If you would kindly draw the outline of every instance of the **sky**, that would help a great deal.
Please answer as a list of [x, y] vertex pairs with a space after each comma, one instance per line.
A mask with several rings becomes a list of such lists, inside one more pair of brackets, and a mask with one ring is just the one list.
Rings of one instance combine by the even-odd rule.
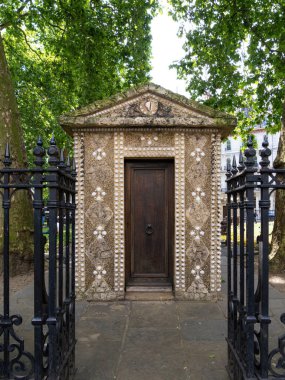
[[[177, 37], [177, 33], [179, 25], [167, 14], [167, 10], [165, 8], [162, 14], [158, 14], [152, 21], [152, 66], [153, 68], [151, 72], [152, 82], [172, 91], [189, 97], [186, 91], [186, 82], [182, 80], [177, 79], [176, 69], [169, 69], [169, 65], [183, 57], [184, 53], [182, 46], [183, 44], [183, 40]], [[163, 0], [162, 3], [166, 3]]]

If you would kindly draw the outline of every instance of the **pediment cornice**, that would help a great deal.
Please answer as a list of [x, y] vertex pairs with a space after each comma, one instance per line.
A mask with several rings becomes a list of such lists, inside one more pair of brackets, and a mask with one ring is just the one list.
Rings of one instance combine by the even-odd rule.
[[66, 115], [63, 115], [60, 119], [60, 123], [67, 132], [71, 133], [75, 130], [83, 128], [98, 127], [146, 127], [150, 126], [165, 127], [192, 127], [223, 128], [222, 135], [227, 135], [232, 131], [236, 124], [236, 118], [231, 115], [218, 111], [177, 94], [171, 92], [153, 84], [148, 84], [115, 96], [109, 99], [96, 102]]

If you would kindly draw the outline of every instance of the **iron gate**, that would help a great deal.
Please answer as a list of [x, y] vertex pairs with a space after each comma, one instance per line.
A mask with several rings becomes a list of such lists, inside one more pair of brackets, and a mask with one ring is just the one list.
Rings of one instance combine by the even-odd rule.
[[[74, 374], [75, 328], [75, 189], [76, 174], [74, 160], [71, 166], [69, 157], [65, 163], [63, 152], [59, 150], [53, 137], [46, 153], [40, 138], [33, 152], [35, 167], [27, 169], [18, 169], [12, 167], [9, 145], [7, 143], [3, 162], [4, 168], [0, 170], [0, 193], [2, 197], [2, 202], [4, 222], [3, 235], [3, 290], [4, 294], [3, 315], [0, 315], [0, 379], [40, 380], [45, 379], [53, 380], [58, 379], [63, 380], [72, 379]], [[34, 331], [34, 347], [25, 348], [25, 342], [19, 335], [18, 330], [22, 322], [21, 309], [17, 315], [10, 315], [9, 268], [9, 212], [13, 205], [12, 198], [17, 190], [27, 190], [33, 198], [34, 230], [34, 314], [31, 318]], [[43, 233], [44, 216], [48, 216], [47, 226], [49, 231], [46, 245]]]
[[[285, 189], [285, 169], [274, 169], [269, 167], [271, 151], [268, 147], [268, 140], [266, 135], [259, 153], [261, 157], [259, 168], [256, 162], [256, 154], [251, 137], [247, 140], [247, 148], [244, 153], [245, 157], [240, 153], [238, 167], [234, 156], [232, 164], [227, 166], [227, 244], [228, 266], [228, 333], [227, 337], [228, 349], [228, 372], [232, 380], [251, 379], [285, 379], [285, 334], [280, 336], [275, 348], [269, 351], [269, 332], [270, 328], [269, 305], [269, 222], [270, 194], [277, 189]], [[258, 238], [259, 244], [259, 251], [255, 254], [254, 224], [256, 219], [254, 191], [258, 189], [260, 193], [259, 205], [261, 224], [261, 232]], [[280, 316], [281, 322], [285, 324], [285, 313]]]

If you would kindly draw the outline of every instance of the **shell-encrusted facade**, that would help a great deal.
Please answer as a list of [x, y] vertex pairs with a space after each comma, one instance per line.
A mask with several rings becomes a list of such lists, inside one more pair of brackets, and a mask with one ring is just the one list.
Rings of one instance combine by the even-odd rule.
[[123, 299], [125, 294], [125, 198], [124, 174], [125, 160], [131, 158], [138, 159], [174, 159], [175, 182], [174, 187], [174, 271], [173, 289], [176, 299], [203, 300], [216, 298], [221, 288], [220, 247], [220, 153], [221, 139], [227, 136], [233, 129], [236, 121], [232, 116], [211, 109], [152, 84], [148, 84], [103, 102], [98, 102], [61, 118], [61, 124], [74, 138], [77, 168], [76, 287], [78, 296], [93, 300], [108, 300]]

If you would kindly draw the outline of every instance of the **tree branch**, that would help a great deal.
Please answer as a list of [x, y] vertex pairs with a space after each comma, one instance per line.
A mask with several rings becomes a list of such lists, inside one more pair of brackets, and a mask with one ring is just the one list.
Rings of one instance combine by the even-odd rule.
[[43, 61], [42, 57], [39, 54], [35, 49], [33, 49], [28, 40], [26, 33], [19, 27], [17, 27], [17, 28], [23, 35], [26, 43], [31, 51], [35, 53], [40, 60]]
[[258, 28], [253, 26], [251, 20], [250, 20], [246, 11], [243, 7], [243, 9], [240, 8], [239, 10], [240, 12], [244, 27], [247, 29], [258, 38], [263, 45], [267, 48], [270, 53], [276, 53], [280, 56], [283, 61], [284, 59], [282, 52], [279, 50], [271, 48], [265, 40], [263, 35], [259, 32]]
[[45, 21], [48, 25], [54, 28], [56, 28], [60, 30], [65, 33], [66, 30], [60, 26], [55, 24], [54, 24], [47, 19], [42, 13], [41, 16]]
[[267, 43], [264, 39], [262, 35], [259, 32], [256, 27], [250, 26], [249, 27], [249, 28], [254, 35], [255, 33], [255, 35], [264, 45], [268, 50], [269, 51], [272, 53], [277, 53], [281, 55], [282, 55], [280, 51], [275, 49], [272, 49]]
[[[26, 12], [21, 14], [21, 12], [25, 9], [25, 5], [22, 5], [21, 7], [17, 9], [18, 10], [14, 13], [16, 13], [18, 17], [16, 21], [17, 22], [18, 22], [24, 18], [30, 13], [28, 12]], [[10, 21], [6, 21], [8, 22], [5, 22], [1, 24], [0, 25], [0, 31], [10, 26], [13, 23]]]

